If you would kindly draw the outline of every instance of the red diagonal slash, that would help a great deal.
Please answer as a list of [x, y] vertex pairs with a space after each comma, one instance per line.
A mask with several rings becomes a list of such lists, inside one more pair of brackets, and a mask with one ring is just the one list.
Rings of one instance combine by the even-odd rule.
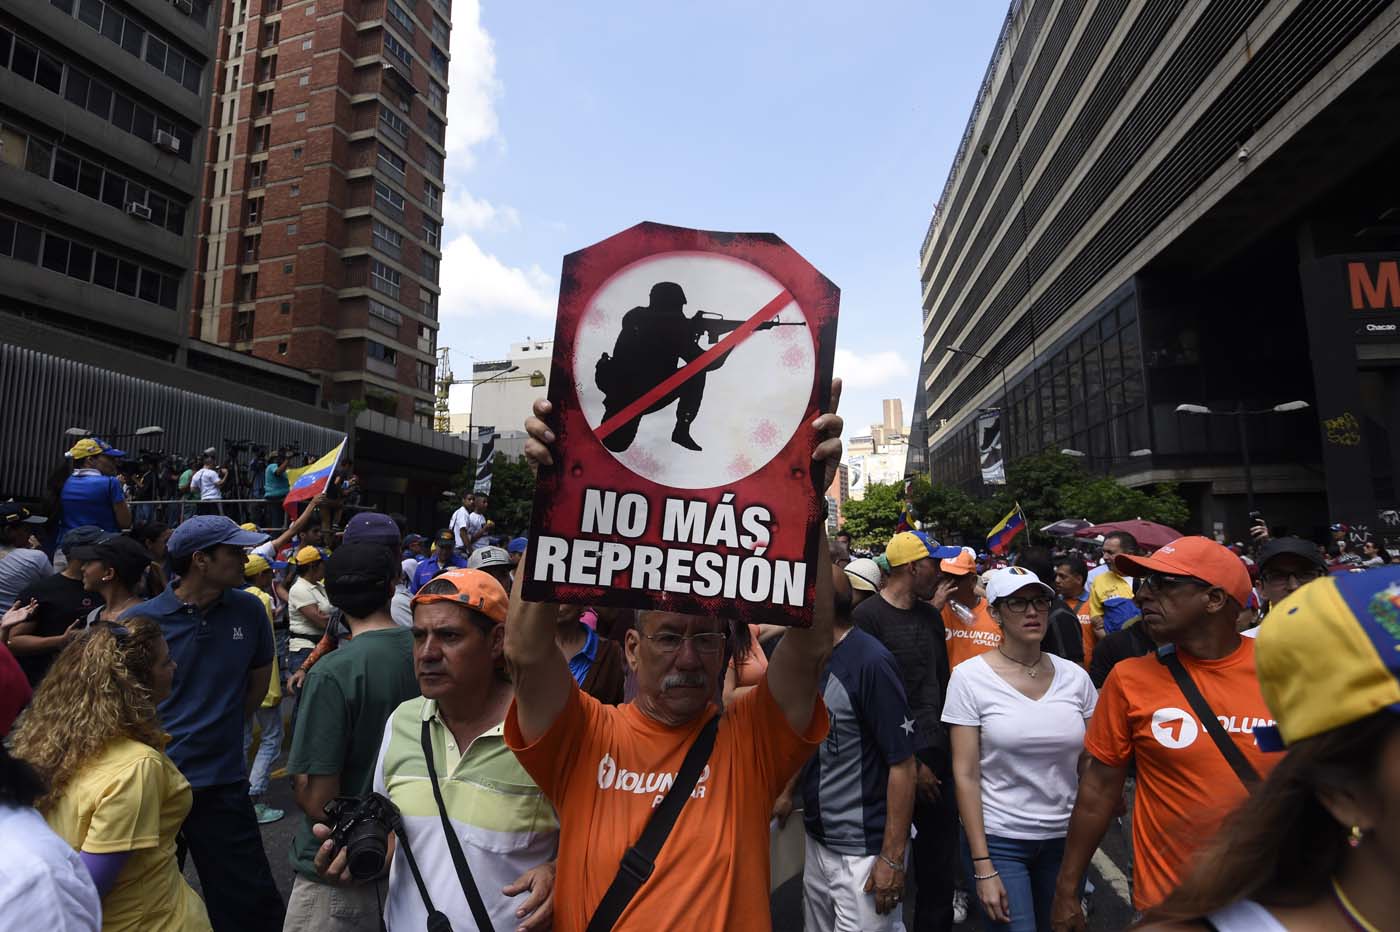
[[718, 343], [658, 384], [597, 428], [595, 433], [599, 440], [605, 439], [616, 430], [641, 414], [655, 402], [703, 371], [720, 356], [732, 349], [755, 332], [760, 325], [772, 317], [794, 300], [787, 290], [783, 291]]

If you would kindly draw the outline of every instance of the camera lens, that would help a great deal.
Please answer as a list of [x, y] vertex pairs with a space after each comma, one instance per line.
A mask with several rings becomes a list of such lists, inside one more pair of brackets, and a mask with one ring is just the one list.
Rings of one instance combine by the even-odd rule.
[[378, 818], [371, 818], [356, 823], [346, 843], [347, 862], [351, 876], [358, 880], [365, 880], [377, 876], [383, 868], [387, 852], [387, 825]]

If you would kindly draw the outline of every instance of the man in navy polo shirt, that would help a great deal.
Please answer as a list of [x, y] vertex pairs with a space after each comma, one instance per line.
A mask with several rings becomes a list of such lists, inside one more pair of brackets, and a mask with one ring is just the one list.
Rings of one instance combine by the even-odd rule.
[[285, 911], [267, 860], [248, 791], [242, 741], [244, 723], [266, 696], [275, 646], [262, 602], [242, 589], [245, 548], [264, 543], [267, 534], [243, 531], [225, 515], [196, 516], [179, 525], [166, 545], [179, 584], [125, 613], [122, 617], [145, 616], [158, 620], [176, 665], [172, 694], [158, 708], [161, 725], [172, 736], [166, 751], [193, 788], [193, 805], [181, 829], [182, 840], [195, 862], [214, 932], [281, 930]]

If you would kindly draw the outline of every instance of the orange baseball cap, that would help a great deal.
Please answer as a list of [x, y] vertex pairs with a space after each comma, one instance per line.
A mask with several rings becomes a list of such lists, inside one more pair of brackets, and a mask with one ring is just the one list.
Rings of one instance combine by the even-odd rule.
[[971, 548], [963, 547], [955, 557], [941, 560], [940, 568], [943, 573], [961, 576], [977, 572], [976, 553]]
[[411, 606], [442, 601], [453, 602], [478, 612], [496, 623], [505, 623], [508, 609], [508, 597], [502, 585], [492, 576], [481, 570], [465, 568], [453, 568], [434, 577], [431, 582], [444, 580], [453, 584], [456, 592], [448, 593], [425, 594], [421, 591], [411, 599]]
[[1166, 544], [1150, 556], [1120, 554], [1115, 558], [1113, 568], [1123, 576], [1138, 576], [1148, 572], [1155, 572], [1194, 577], [1222, 589], [1242, 606], [1247, 605], [1252, 588], [1248, 572], [1241, 558], [1219, 543], [1201, 536], [1185, 536]]

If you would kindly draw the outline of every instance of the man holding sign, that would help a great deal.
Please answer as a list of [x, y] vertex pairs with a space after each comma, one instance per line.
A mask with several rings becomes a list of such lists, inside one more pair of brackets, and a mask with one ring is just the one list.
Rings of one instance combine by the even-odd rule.
[[[639, 683], [636, 701], [619, 707], [604, 706], [579, 690], [555, 641], [557, 605], [523, 601], [519, 576], [507, 620], [505, 651], [517, 693], [504, 725], [507, 743], [559, 812], [561, 830], [554, 927], [563, 932], [609, 929], [765, 929], [769, 927], [768, 823], [775, 798], [827, 734], [828, 717], [817, 686], [833, 642], [833, 595], [828, 548], [823, 534], [817, 552], [812, 626], [787, 630], [760, 684], [721, 711], [712, 703], [727, 665], [727, 620], [717, 617], [644, 609], [626, 635], [625, 656]], [[809, 423], [817, 441], [810, 463], [824, 484], [830, 482], [840, 461], [842, 420], [834, 413], [840, 384], [834, 383], [829, 410]], [[545, 422], [554, 412], [551, 402], [540, 400], [529, 422], [526, 455], [539, 468], [554, 465], [556, 434]], [[655, 839], [658, 815], [680, 809], [669, 832]], [[680, 796], [667, 792], [696, 772], [690, 792]], [[713, 744], [707, 756], [689, 754], [700, 741]]]

